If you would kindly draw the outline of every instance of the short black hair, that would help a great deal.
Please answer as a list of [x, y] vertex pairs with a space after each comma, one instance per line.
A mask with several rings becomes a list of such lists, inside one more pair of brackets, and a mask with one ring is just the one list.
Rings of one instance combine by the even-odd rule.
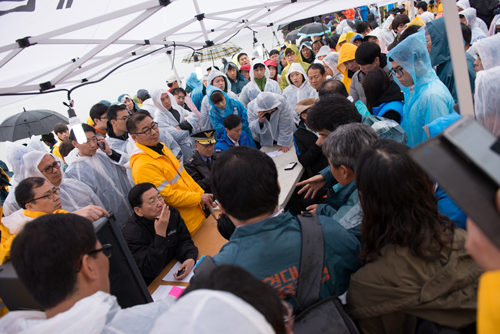
[[331, 79], [329, 79], [322, 84], [318, 92], [318, 94], [320, 99], [324, 97], [325, 96], [335, 94], [340, 94], [346, 97], [346, 99], [349, 95], [347, 91], [343, 82], [337, 80]]
[[419, 8], [423, 10], [424, 12], [428, 10], [427, 9], [428, 7], [426, 2], [425, 1], [421, 1], [416, 4], [416, 8]]
[[320, 99], [312, 106], [307, 115], [307, 124], [312, 131], [319, 131], [325, 129], [330, 132], [333, 132], [338, 126], [356, 122], [361, 122], [361, 115], [357, 110], [356, 106], [347, 99], [346, 97], [339, 94], [334, 94], [330, 95], [327, 95]]
[[173, 88], [170, 92], [171, 94], [175, 96], [176, 95], [180, 93], [181, 93], [185, 96], [187, 95], [186, 91], [183, 88], [179, 87], [175, 87], [177, 88]]
[[126, 123], [126, 126], [128, 133], [133, 134], [137, 131], [137, 124], [139, 123], [147, 117], [153, 118], [150, 113], [146, 110], [141, 109], [130, 116]]
[[239, 63], [241, 56], [245, 55], [248, 56], [246, 53], [240, 53], [239, 55], [238, 53], [237, 60]]
[[28, 291], [44, 310], [55, 307], [75, 292], [77, 288], [77, 271], [83, 256], [95, 249], [97, 240], [92, 223], [86, 218], [73, 214], [48, 214], [40, 217], [26, 224], [13, 241], [11, 249], [11, 257], [12, 263], [20, 280]]
[[69, 130], [68, 126], [66, 124], [62, 123], [56, 123], [54, 126], [54, 131], [56, 134], [61, 133], [62, 133]]
[[467, 24], [461, 23], [461, 29], [463, 38], [466, 44], [466, 45], [470, 45], [471, 41], [472, 33], [471, 28], [466, 25]]
[[401, 35], [400, 40], [399, 38], [398, 44], [405, 40], [408, 37], [416, 33], [420, 30], [421, 27], [417, 25], [413, 25], [406, 28]]
[[283, 320], [282, 305], [279, 297], [275, 290], [267, 284], [258, 280], [251, 274], [242, 268], [237, 266], [229, 265], [222, 265], [217, 267], [209, 273], [194, 277], [189, 286], [187, 287], [179, 298], [182, 298], [191, 292], [201, 289], [204, 289], [228, 292], [240, 298], [252, 306], [265, 317], [267, 321], [273, 328], [276, 334], [284, 334], [286, 331]]
[[355, 52], [355, 56], [356, 62], [360, 65], [365, 65], [372, 64], [378, 56], [380, 60], [381, 53], [381, 49], [380, 46], [376, 43], [370, 42], [366, 42], [358, 46]]
[[247, 220], [258, 216], [264, 214], [272, 213], [278, 204], [280, 190], [278, 184], [278, 175], [276, 167], [273, 160], [266, 154], [256, 149], [246, 146], [237, 146], [229, 149], [221, 153], [215, 161], [210, 173], [211, 187], [214, 195], [224, 208], [227, 214], [239, 220]]
[[150, 189], [155, 188], [154, 184], [147, 182], [143, 183], [141, 183], [134, 186], [130, 191], [128, 195], [128, 199], [130, 204], [132, 208], [139, 207], [141, 207], [143, 203], [142, 199], [142, 195], [147, 191]]
[[269, 56], [271, 56], [275, 54], [279, 55], [280, 52], [277, 50], [276, 49], [272, 49], [269, 53]]
[[242, 119], [239, 115], [233, 114], [229, 114], [224, 120], [224, 127], [228, 129], [229, 130], [231, 130], [242, 124]]
[[93, 122], [95, 123], [94, 119], [98, 119], [100, 120], [103, 115], [107, 113], [108, 107], [108, 106], [102, 103], [97, 103], [91, 107], [89, 115]]
[[398, 14], [394, 19], [392, 23], [392, 29], [395, 31], [397, 31], [397, 29], [401, 24], [405, 25], [410, 22], [408, 15], [404, 14]]
[[264, 64], [260, 63], [256, 63], [253, 67], [254, 70], [261, 68], [265, 68], [266, 66]]
[[366, 30], [370, 28], [371, 30], [371, 27], [369, 23], [365, 21], [361, 21], [356, 24], [356, 32], [360, 34], [365, 32]]
[[220, 91], [217, 90], [213, 92], [210, 97], [210, 101], [214, 104], [217, 104], [223, 101], [224, 97], [224, 94]]
[[315, 69], [319, 70], [321, 75], [325, 75], [326, 72], [324, 66], [322, 64], [316, 63], [312, 63], [309, 67], [307, 71], [307, 75], [311, 69]]
[[108, 121], [115, 120], [117, 117], [117, 112], [122, 110], [126, 110], [128, 113], [128, 109], [126, 105], [124, 104], [116, 104], [110, 106], [107, 111], [107, 117]]
[[41, 187], [45, 182], [49, 182], [45, 178], [39, 177], [28, 177], [20, 182], [15, 189], [15, 197], [18, 204], [22, 209], [26, 209], [26, 204], [32, 200], [33, 200], [35, 195], [33, 189]]
[[[81, 125], [85, 133], [86, 132], [94, 132], [92, 133], [96, 134], [96, 130], [91, 126], [85, 123], [82, 123]], [[74, 133], [73, 128], [70, 132], [70, 136], [69, 137], [71, 141], [76, 141], [76, 137]]]
[[74, 147], [71, 140], [67, 140], [67, 141], [62, 142], [59, 147], [59, 151], [63, 160], [74, 148]]

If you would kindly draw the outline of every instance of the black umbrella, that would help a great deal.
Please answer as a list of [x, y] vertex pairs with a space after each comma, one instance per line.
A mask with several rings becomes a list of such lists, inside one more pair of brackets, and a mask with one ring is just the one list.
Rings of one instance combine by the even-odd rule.
[[322, 23], [315, 22], [315, 23], [308, 24], [299, 29], [298, 36], [322, 36], [329, 32], [330, 32], [330, 27]]
[[69, 124], [68, 118], [56, 112], [48, 110], [33, 110], [27, 111], [25, 110], [20, 113], [7, 118], [0, 125], [0, 142], [11, 141], [11, 142], [37, 135], [48, 134], [52, 132], [56, 123], [62, 123]]
[[293, 30], [292, 32], [288, 33], [286, 37], [285, 36], [285, 41], [287, 41], [294, 44], [298, 37], [297, 33], [298, 35], [299, 30]]
[[289, 31], [291, 31], [298, 27], [302, 26], [305, 24], [315, 22], [320, 22], [321, 20], [321, 16], [313, 16], [315, 17], [311, 17], [291, 22], [287, 23], [281, 24], [278, 26], [278, 30], [281, 30], [285, 29]]

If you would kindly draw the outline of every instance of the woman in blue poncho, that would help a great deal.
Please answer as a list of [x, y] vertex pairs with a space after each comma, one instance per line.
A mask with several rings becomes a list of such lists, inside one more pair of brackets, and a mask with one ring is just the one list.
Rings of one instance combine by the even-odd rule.
[[432, 67], [426, 44], [425, 31], [422, 30], [406, 38], [389, 52], [388, 55], [390, 61], [389, 66], [396, 81], [403, 91], [405, 101], [403, 109], [403, 120], [401, 124], [409, 139], [407, 144], [412, 148], [427, 139], [423, 127], [439, 117], [450, 114], [454, 112], [452, 108], [454, 101], [447, 87], [440, 81]]
[[213, 86], [209, 86], [207, 89], [207, 94], [209, 98], [210, 107], [209, 112], [209, 117], [214, 129], [216, 130], [217, 136], [225, 131], [224, 122], [225, 117], [231, 114], [236, 114], [241, 117], [243, 126], [242, 130], [251, 136], [252, 133], [248, 126], [247, 111], [239, 101], [229, 98], [225, 92]]

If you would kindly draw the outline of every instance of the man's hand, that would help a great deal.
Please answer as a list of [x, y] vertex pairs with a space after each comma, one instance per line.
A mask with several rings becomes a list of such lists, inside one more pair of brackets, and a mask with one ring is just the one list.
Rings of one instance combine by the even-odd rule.
[[179, 130], [183, 130], [178, 126], [176, 126], [175, 129]]
[[266, 111], [260, 111], [262, 112], [258, 112], [258, 118], [260, 123], [264, 123], [265, 119], [266, 119], [265, 114], [266, 116]]
[[182, 264], [178, 269], [179, 270], [185, 269], [184, 273], [181, 275], [177, 276], [177, 273], [174, 273], [173, 275], [175, 279], [180, 280], [181, 280], [189, 274], [193, 268], [195, 263], [195, 260], [191, 259], [185, 260]]
[[155, 218], [154, 226], [155, 232], [158, 236], [166, 237], [166, 231], [169, 223], [170, 213], [169, 206], [165, 205], [164, 205], [162, 210], [159, 216]]
[[111, 155], [112, 152], [111, 149], [108, 144], [103, 137], [97, 137], [98, 144], [101, 143], [105, 144], [104, 145], [104, 150], [99, 144], [98, 147], [108, 155]]
[[92, 222], [93, 222], [104, 216], [109, 217], [109, 215], [107, 211], [103, 208], [98, 206], [92, 205], [88, 205], [88, 206], [72, 212], [72, 213], [83, 217], [88, 219]]
[[323, 188], [326, 184], [326, 181], [324, 177], [320, 174], [303, 181], [296, 184], [297, 188], [303, 186], [303, 188], [298, 191], [298, 194], [301, 194], [307, 191], [306, 196], [305, 194], [304, 198], [311, 198], [315, 196], [317, 192]]
[[318, 204], [313, 204], [315, 205], [311, 205], [306, 208], [306, 210], [314, 214], [316, 214], [316, 211]]
[[315, 144], [320, 147], [322, 147], [323, 144], [325, 140], [325, 137], [323, 136], [319, 136]]
[[290, 151], [290, 148], [285, 146], [281, 146], [278, 150], [279, 151], [283, 151], [281, 152], [286, 153]]
[[213, 194], [202, 194], [201, 197], [201, 204], [204, 209], [208, 208], [209, 206], [213, 207], [217, 207], [216, 206], [213, 202]]

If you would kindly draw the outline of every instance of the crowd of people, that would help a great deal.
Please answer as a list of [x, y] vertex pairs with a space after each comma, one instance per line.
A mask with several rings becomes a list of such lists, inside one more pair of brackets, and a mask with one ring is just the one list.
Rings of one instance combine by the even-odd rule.
[[[141, 89], [134, 94], [121, 94], [113, 104], [105, 99], [92, 106], [86, 123], [82, 124], [85, 141], [61, 122], [40, 139], [50, 151], [12, 143], [7, 156], [15, 174], [9, 179], [1, 169], [2, 197], [0, 263], [11, 259], [21, 281], [45, 312], [10, 312], [0, 319], [0, 333], [49, 332], [157, 333], [168, 328], [194, 333], [238, 331], [252, 333], [292, 333], [300, 278], [302, 233], [296, 211], [317, 214], [324, 238], [325, 252], [319, 300], [345, 295], [345, 308], [361, 333], [428, 333], [430, 328], [459, 333], [474, 332], [477, 320], [480, 334], [499, 331], [498, 305], [498, 284], [500, 249], [479, 229], [451, 199], [410, 157], [409, 150], [434, 136], [461, 117], [450, 52], [441, 5], [433, 2], [417, 2], [413, 15], [398, 7], [382, 15], [373, 4], [366, 21], [356, 20], [360, 11], [342, 11], [338, 20], [326, 18], [331, 34], [304, 38], [271, 51], [267, 60], [256, 52], [237, 54], [221, 68], [211, 67], [202, 79], [192, 72], [185, 85], [172, 73], [167, 76], [165, 88]], [[191, 238], [217, 205], [222, 213], [218, 230], [228, 241], [213, 259], [217, 269], [205, 275], [196, 275], [178, 301], [170, 299], [123, 310], [109, 293], [108, 264], [112, 245], [100, 245], [90, 222], [113, 215], [146, 284], [150, 284], [174, 257], [182, 264], [174, 278], [183, 280], [194, 268], [200, 252]], [[468, 0], [457, 1], [468, 74], [474, 100], [476, 120], [498, 138], [500, 134], [500, 15], [481, 20]], [[297, 185], [296, 200], [286, 210], [279, 205], [280, 184], [275, 163], [259, 148], [274, 145], [283, 153], [293, 150], [306, 172]]]

